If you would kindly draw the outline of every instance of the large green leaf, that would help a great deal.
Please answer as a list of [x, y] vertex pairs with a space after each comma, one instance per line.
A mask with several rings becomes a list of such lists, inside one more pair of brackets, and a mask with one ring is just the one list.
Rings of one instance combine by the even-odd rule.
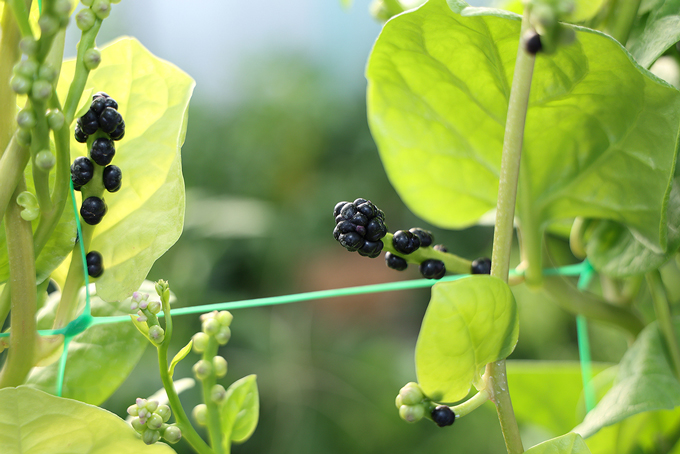
[[667, 209], [668, 248], [665, 253], [652, 250], [639, 240], [636, 235], [624, 226], [613, 221], [603, 221], [595, 228], [587, 246], [588, 259], [596, 270], [613, 277], [626, 277], [647, 272], [658, 268], [674, 255], [680, 246], [680, 178], [676, 177], [673, 181]]
[[[663, 409], [670, 410], [680, 405], [680, 384], [674, 375], [666, 353], [663, 337], [655, 321], [645, 328], [621, 360], [617, 377], [613, 387], [601, 400], [593, 410], [588, 413], [582, 424], [573, 430], [587, 438], [602, 428], [616, 423], [639, 413]], [[676, 319], [674, 324], [676, 333], [680, 331], [680, 320]]]
[[[387, 173], [402, 199], [417, 215], [438, 226], [456, 229], [476, 223], [483, 214], [496, 206], [501, 151], [508, 103], [520, 31], [519, 17], [505, 11], [464, 7], [465, 2], [451, 1], [454, 13], [444, 0], [431, 0], [422, 7], [388, 21], [376, 43], [367, 66], [369, 122]], [[636, 64], [616, 40], [599, 32], [576, 26], [577, 43], [560, 48], [553, 56], [537, 56], [528, 110], [523, 153], [526, 166], [532, 212], [540, 223], [581, 216], [616, 220], [635, 229], [655, 250], [666, 248], [665, 201], [673, 172], [680, 113], [680, 93]]]
[[660, 56], [668, 49], [680, 40], [680, 0], [662, 0], [655, 3], [647, 14], [638, 18], [638, 22], [628, 43], [628, 47], [631, 53], [641, 65], [648, 68]]
[[250, 437], [256, 428], [259, 417], [259, 395], [256, 380], [256, 375], [249, 375], [235, 382], [228, 388], [225, 402], [221, 406], [220, 413], [223, 435], [223, 443], [225, 451], [229, 453], [229, 447], [232, 441], [237, 442], [244, 442]]
[[[119, 192], [104, 195], [109, 211], [95, 229], [90, 249], [99, 251], [103, 256], [105, 272], [96, 282], [99, 296], [107, 301], [118, 301], [124, 299], [140, 286], [152, 265], [178, 238], [182, 230], [184, 214], [184, 186], [181, 169], [180, 149], [186, 133], [188, 104], [195, 82], [175, 66], [154, 56], [135, 39], [123, 38], [101, 49], [102, 63], [89, 77], [80, 106], [90, 102], [89, 94], [94, 91], [105, 91], [117, 101], [126, 125], [125, 137], [116, 144], [116, 153], [113, 163], [122, 169], [123, 183]], [[64, 62], [58, 89], [60, 96], [64, 96], [74, 72], [75, 61]], [[86, 147], [72, 137], [71, 148], [73, 158], [87, 153]]]
[[[561, 18], [563, 22], [572, 23], [581, 23], [591, 19], [598, 13], [605, 3], [605, 0], [574, 0], [574, 10], [565, 17]], [[512, 0], [501, 3], [501, 8], [522, 15], [524, 8], [522, 0]]]
[[146, 445], [129, 425], [115, 415], [103, 409], [77, 401], [53, 396], [32, 388], [23, 386], [16, 388], [5, 388], [0, 390], [0, 444], [3, 454], [112, 454], [129, 453], [170, 454], [174, 452], [170, 447], [162, 443]]
[[455, 402], [466, 397], [473, 383], [478, 390], [482, 388], [481, 376], [486, 363], [505, 358], [514, 350], [518, 337], [519, 328], [516, 302], [508, 285], [496, 277], [476, 275], [455, 281], [435, 284], [432, 289], [432, 296], [423, 320], [416, 347], [415, 358], [418, 381], [427, 396], [438, 402]]
[[525, 451], [528, 454], [591, 454], [586, 444], [580, 435], [572, 433], [568, 433], [564, 435], [539, 444]]
[[[101, 404], [125, 381], [140, 359], [149, 341], [139, 334], [131, 322], [96, 325], [89, 328], [70, 342], [63, 385], [63, 396], [95, 405]], [[48, 366], [33, 368], [27, 380], [26, 384], [50, 393], [54, 393], [58, 369], [58, 361]], [[130, 300], [110, 303], [104, 301], [95, 294], [95, 286], [91, 284], [91, 304], [93, 316], [125, 315], [130, 313]], [[59, 298], [59, 294], [53, 294], [38, 315], [38, 329], [50, 328]], [[146, 281], [140, 291], [148, 293], [155, 292], [154, 282]], [[84, 289], [80, 292], [80, 308], [84, 305], [85, 294]]]

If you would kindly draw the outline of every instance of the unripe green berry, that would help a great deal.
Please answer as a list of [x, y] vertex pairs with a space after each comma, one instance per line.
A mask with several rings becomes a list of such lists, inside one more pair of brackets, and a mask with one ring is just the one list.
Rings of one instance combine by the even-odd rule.
[[39, 17], [38, 24], [41, 30], [41, 36], [46, 35], [52, 35], [56, 33], [60, 27], [60, 23], [58, 19], [50, 15], [44, 14]]
[[52, 87], [51, 83], [42, 79], [40, 79], [35, 81], [32, 85], [31, 92], [32, 97], [38, 100], [45, 101], [49, 99], [52, 93]]
[[199, 353], [204, 352], [208, 345], [209, 341], [209, 336], [203, 332], [199, 332], [194, 335], [192, 339], [193, 339], [193, 348], [194, 352]]
[[65, 122], [65, 118], [63, 114], [60, 110], [56, 109], [52, 109], [48, 111], [46, 115], [49, 128], [53, 130], [58, 130], [63, 127]]
[[14, 92], [20, 95], [24, 95], [28, 93], [31, 89], [32, 85], [32, 81], [28, 78], [18, 74], [13, 76], [10, 83], [12, 88]]
[[39, 69], [37, 77], [50, 83], [50, 84], [54, 83], [57, 79], [58, 74], [56, 69], [50, 64], [44, 63], [46, 64], [41, 65]]
[[215, 375], [220, 378], [226, 375], [228, 366], [226, 359], [221, 356], [215, 356], [212, 360], [212, 365], [215, 371]]
[[35, 160], [35, 164], [41, 169], [45, 171], [49, 171], [55, 166], [56, 162], [56, 158], [50, 150], [42, 150], [36, 154]]
[[181, 431], [178, 427], [173, 425], [169, 425], [163, 432], [163, 438], [168, 442], [172, 444], [177, 443], [181, 438]]
[[403, 404], [402, 399], [402, 398], [401, 394], [398, 394], [395, 399], [395, 405], [398, 410]]
[[67, 15], [71, 12], [72, 4], [70, 0], [56, 0], [54, 4], [53, 5], [53, 11], [57, 14], [61, 16]]
[[211, 400], [216, 403], [220, 403], [224, 401], [226, 397], [226, 392], [225, 388], [221, 385], [219, 384], [215, 384], [211, 389]]
[[164, 339], [164, 330], [158, 325], [154, 325], [150, 327], [148, 333], [149, 337], [157, 343], [162, 343]]
[[417, 383], [411, 382], [401, 388], [399, 395], [400, 395], [402, 399], [402, 403], [405, 405], [415, 405], [421, 402], [425, 396]]
[[27, 147], [30, 146], [31, 140], [31, 135], [30, 131], [22, 129], [19, 129], [16, 133], [17, 141], [19, 145], [23, 147]]
[[416, 422], [423, 418], [425, 414], [425, 408], [421, 405], [402, 405], [399, 409], [399, 414], [401, 418], [410, 423]]
[[209, 377], [213, 370], [212, 364], [206, 360], [202, 359], [195, 363], [192, 369], [196, 378], [201, 381], [206, 379]]
[[204, 404], [198, 404], [192, 411], [192, 416], [196, 422], [200, 425], [205, 426], [207, 421], [207, 406]]
[[148, 305], [147, 309], [153, 314], [157, 314], [161, 311], [162, 307], [160, 301], [153, 301], [148, 303]]
[[36, 54], [38, 49], [38, 43], [36, 39], [30, 36], [27, 36], [20, 41], [19, 46], [22, 52], [23, 53], [28, 56], [32, 56]]
[[89, 30], [93, 27], [96, 20], [96, 15], [91, 9], [87, 8], [80, 10], [76, 17], [76, 24], [80, 30], [85, 31]]
[[160, 435], [159, 431], [155, 430], [147, 429], [142, 435], [142, 440], [143, 440], [145, 444], [150, 445], [155, 443], [160, 439]]
[[94, 48], [92, 48], [87, 50], [84, 54], [83, 58], [83, 62], [85, 66], [88, 70], [93, 70], [97, 68], [101, 62], [101, 55], [100, 51]]
[[23, 76], [27, 78], [32, 79], [36, 74], [38, 70], [38, 62], [32, 59], [28, 59], [18, 62], [13, 68], [13, 72], [14, 74]]
[[215, 336], [216, 339], [219, 344], [219, 345], [223, 345], [227, 344], [230, 339], [231, 335], [231, 331], [229, 327], [226, 327], [222, 326], [219, 331]]
[[150, 400], [152, 401], [147, 401], [147, 402], [144, 407], [151, 413], [153, 413], [156, 411], [159, 406], [159, 402], [155, 400]]
[[35, 115], [32, 110], [28, 109], [22, 109], [17, 115], [17, 123], [20, 128], [29, 130], [35, 127], [36, 123], [36, 119]]
[[127, 408], [127, 413], [131, 416], [138, 416], [138, 406], [135, 404], [131, 405]]
[[109, 0], [94, 0], [91, 7], [94, 12], [98, 18], [103, 20], [108, 17], [111, 11], [111, 6]]
[[233, 315], [228, 311], [220, 311], [217, 315], [217, 319], [220, 324], [224, 327], [229, 327], [233, 319]]
[[146, 424], [149, 429], [156, 430], [160, 429], [163, 423], [163, 420], [161, 416], [157, 414], [152, 414], [148, 419], [146, 423]]
[[156, 414], [158, 414], [163, 420], [163, 422], [167, 422], [169, 419], [171, 415], [171, 410], [169, 406], [167, 405], [160, 405], [156, 410]]
[[137, 432], [141, 434], [145, 431], [147, 430], [147, 429], [146, 425], [141, 422], [139, 418], [134, 418], [131, 422], [133, 429]]
[[207, 334], [211, 336], [213, 336], [219, 332], [220, 328], [220, 324], [216, 319], [212, 318], [207, 318], [209, 319], [204, 320], [202, 324], [202, 331]]

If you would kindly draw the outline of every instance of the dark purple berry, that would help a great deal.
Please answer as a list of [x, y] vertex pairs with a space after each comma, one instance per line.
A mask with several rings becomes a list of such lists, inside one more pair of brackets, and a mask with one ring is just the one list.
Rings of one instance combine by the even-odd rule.
[[93, 100], [100, 97], [108, 98], [109, 96], [108, 94], [102, 91], [95, 93], [92, 97]]
[[392, 241], [394, 249], [398, 252], [402, 254], [409, 254], [413, 252], [418, 249], [420, 245], [420, 241], [417, 236], [412, 233], [408, 231], [403, 230], [399, 230], [394, 233]]
[[112, 140], [104, 138], [97, 138], [92, 144], [90, 155], [93, 161], [99, 165], [104, 166], [108, 165], [112, 160], [115, 154], [115, 148]]
[[376, 218], [372, 218], [366, 226], [366, 232], [365, 236], [366, 240], [371, 241], [378, 241], [386, 235], [388, 230], [382, 219]]
[[350, 232], [345, 234], [341, 234], [338, 239], [341, 245], [347, 249], [348, 251], [353, 252], [359, 249], [364, 243], [364, 239], [361, 235], [356, 232]]
[[95, 133], [99, 127], [97, 116], [92, 110], [88, 110], [83, 116], [78, 118], [77, 123], [85, 134], [91, 135]]
[[71, 179], [74, 185], [74, 189], [79, 190], [82, 186], [86, 184], [92, 179], [94, 170], [94, 166], [92, 162], [86, 157], [77, 157], [74, 161], [71, 167]]
[[344, 219], [349, 220], [357, 213], [356, 208], [353, 204], [349, 203], [348, 202], [341, 210], [340, 214]]
[[444, 253], [448, 252], [448, 250], [446, 246], [442, 244], [438, 244], [434, 246], [433, 245], [433, 249]]
[[365, 226], [367, 225], [369, 220], [363, 213], [359, 212], [358, 212], [351, 218], [350, 222], [358, 226]]
[[419, 238], [421, 247], [429, 247], [433, 242], [434, 238], [432, 233], [423, 229], [419, 228], [412, 228], [408, 230]]
[[419, 269], [424, 278], [431, 279], [441, 279], [446, 273], [446, 269], [444, 264], [442, 261], [434, 259], [429, 259], [424, 261], [420, 264]]
[[364, 241], [364, 243], [358, 250], [359, 255], [371, 258], [375, 258], [379, 256], [383, 248], [383, 244], [382, 241]]
[[105, 133], [109, 134], [114, 132], [116, 128], [123, 120], [119, 112], [111, 107], [106, 107], [99, 116], [99, 126]]
[[85, 143], [88, 139], [89, 135], [84, 132], [83, 131], [80, 126], [81, 125], [77, 125], [75, 129], [75, 138], [77, 142], [81, 143]]
[[456, 417], [454, 412], [452, 411], [450, 407], [443, 405], [439, 405], [432, 410], [431, 415], [432, 420], [440, 427], [443, 427], [451, 425], [455, 422]]
[[108, 98], [101, 96], [94, 98], [94, 99], [91, 104], [90, 109], [98, 117], [106, 107], [107, 107], [106, 102]]
[[385, 260], [388, 267], [395, 270], [402, 271], [407, 269], [408, 265], [407, 261], [401, 257], [400, 257], [389, 252], [386, 252], [385, 256]]
[[124, 137], [125, 133], [125, 123], [123, 120], [110, 135], [111, 139], [116, 141], [120, 140]]
[[352, 223], [348, 221], [342, 221], [338, 223], [334, 229], [333, 235], [336, 240], [339, 240], [340, 235], [356, 231], [356, 226]]
[[471, 267], [471, 274], [491, 274], [491, 259], [484, 257], [473, 260]]
[[334, 208], [333, 214], [334, 218], [337, 218], [339, 216], [342, 209], [345, 205], [349, 203], [350, 202], [343, 201], [338, 203], [337, 203]]
[[86, 260], [88, 275], [94, 278], [100, 277], [104, 270], [103, 265], [103, 260], [102, 256], [99, 252], [95, 251], [90, 251], [86, 256]]
[[535, 55], [542, 50], [542, 44], [540, 36], [538, 33], [530, 31], [525, 35], [524, 40], [525, 38], [524, 45], [525, 49], [530, 55]]
[[84, 221], [90, 225], [94, 225], [98, 224], [106, 213], [107, 207], [104, 201], [97, 197], [93, 196], [84, 200], [81, 206], [80, 213]]
[[104, 101], [105, 107], [110, 107], [116, 110], [118, 109], [118, 103], [112, 98], [107, 96], [107, 97], [103, 98], [105, 99]]
[[119, 167], [114, 165], [110, 165], [105, 167], [103, 171], [103, 180], [104, 186], [108, 192], [117, 192], [121, 188], [122, 178], [122, 172]]
[[376, 216], [377, 212], [377, 209], [375, 205], [369, 201], [357, 205], [357, 210], [369, 219], [369, 220]]
[[354, 207], [357, 207], [362, 204], [368, 202], [368, 200], [363, 198], [358, 198], [352, 203], [356, 206]]

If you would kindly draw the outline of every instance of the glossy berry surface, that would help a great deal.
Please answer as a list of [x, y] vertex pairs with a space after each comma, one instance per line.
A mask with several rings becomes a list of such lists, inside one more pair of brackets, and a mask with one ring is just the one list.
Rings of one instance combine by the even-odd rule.
[[115, 192], [119, 190], [121, 186], [122, 178], [122, 172], [118, 166], [112, 165], [108, 165], [103, 171], [103, 184], [107, 191], [111, 192]]
[[86, 260], [88, 275], [95, 278], [101, 276], [104, 270], [103, 265], [103, 260], [102, 256], [99, 252], [95, 251], [90, 251], [86, 256]]
[[424, 278], [431, 279], [441, 279], [446, 273], [446, 269], [444, 264], [442, 261], [434, 259], [429, 259], [424, 261], [420, 264], [419, 269]]
[[399, 230], [394, 233], [392, 241], [394, 249], [398, 252], [405, 255], [410, 254], [416, 250], [420, 247], [420, 241], [418, 237], [412, 233], [408, 231], [403, 230]]
[[384, 223], [384, 213], [382, 218], [378, 217], [382, 212], [371, 202], [360, 197], [353, 202], [339, 202], [334, 206], [333, 213], [336, 224], [333, 233], [334, 238], [350, 252], [358, 251], [360, 255], [374, 258], [378, 256], [383, 248], [382, 238], [387, 234], [387, 228]]
[[357, 251], [361, 256], [365, 256], [371, 258], [375, 258], [379, 256], [383, 248], [383, 244], [382, 241], [364, 241], [363, 245]]
[[77, 157], [74, 161], [71, 167], [71, 179], [75, 188], [77, 187], [79, 188], [88, 183], [92, 179], [94, 170], [94, 166], [92, 162], [86, 157]]
[[542, 44], [540, 36], [538, 33], [532, 32], [532, 34], [526, 37], [524, 43], [525, 49], [529, 54], [534, 55], [542, 50]]
[[444, 253], [448, 252], [448, 248], [444, 245], [442, 244], [438, 244], [433, 246], [433, 249], [438, 251], [440, 252], [444, 252]]
[[408, 231], [417, 236], [420, 241], [420, 247], [429, 247], [434, 242], [434, 237], [432, 233], [423, 229], [419, 228], [412, 228]]
[[95, 225], [100, 223], [107, 210], [107, 207], [105, 203], [102, 199], [93, 196], [88, 198], [84, 200], [81, 206], [80, 213], [84, 221], [90, 225]]
[[451, 425], [455, 422], [455, 414], [449, 407], [444, 405], [440, 405], [435, 408], [431, 413], [431, 418], [439, 427], [443, 427]]
[[471, 269], [471, 274], [491, 274], [491, 261], [489, 258], [483, 257], [476, 259], [472, 262]]
[[91, 135], [95, 133], [99, 127], [98, 119], [96, 114], [89, 109], [83, 116], [78, 118], [77, 123], [85, 134]]
[[75, 138], [77, 142], [81, 143], [85, 143], [89, 137], [88, 134], [84, 133], [80, 126], [78, 124], [75, 129]]
[[105, 166], [109, 164], [112, 160], [115, 154], [115, 147], [112, 141], [108, 139], [104, 138], [97, 138], [92, 144], [90, 152], [90, 156], [94, 162], [101, 166]]
[[388, 267], [395, 270], [402, 271], [407, 269], [408, 265], [407, 261], [401, 257], [400, 257], [389, 252], [385, 253], [385, 260]]
[[125, 123], [123, 120], [110, 135], [111, 139], [116, 141], [120, 140], [124, 137], [125, 133]]
[[99, 126], [105, 133], [109, 134], [115, 131], [117, 126], [123, 122], [122, 118], [120, 114], [116, 110], [111, 107], [106, 107], [99, 116], [98, 123], [99, 121]]

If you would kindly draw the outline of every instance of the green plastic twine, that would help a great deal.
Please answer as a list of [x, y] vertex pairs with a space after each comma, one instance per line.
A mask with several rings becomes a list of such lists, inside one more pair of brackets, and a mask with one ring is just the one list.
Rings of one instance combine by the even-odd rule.
[[[587, 320], [584, 316], [579, 314], [576, 318], [577, 328], [577, 336], [581, 369], [586, 408], [586, 412], [592, 411], [596, 404], [594, 392], [592, 385], [592, 365]], [[593, 269], [587, 259], [582, 264], [582, 271], [577, 286], [580, 291], [586, 290], [593, 276]]]

